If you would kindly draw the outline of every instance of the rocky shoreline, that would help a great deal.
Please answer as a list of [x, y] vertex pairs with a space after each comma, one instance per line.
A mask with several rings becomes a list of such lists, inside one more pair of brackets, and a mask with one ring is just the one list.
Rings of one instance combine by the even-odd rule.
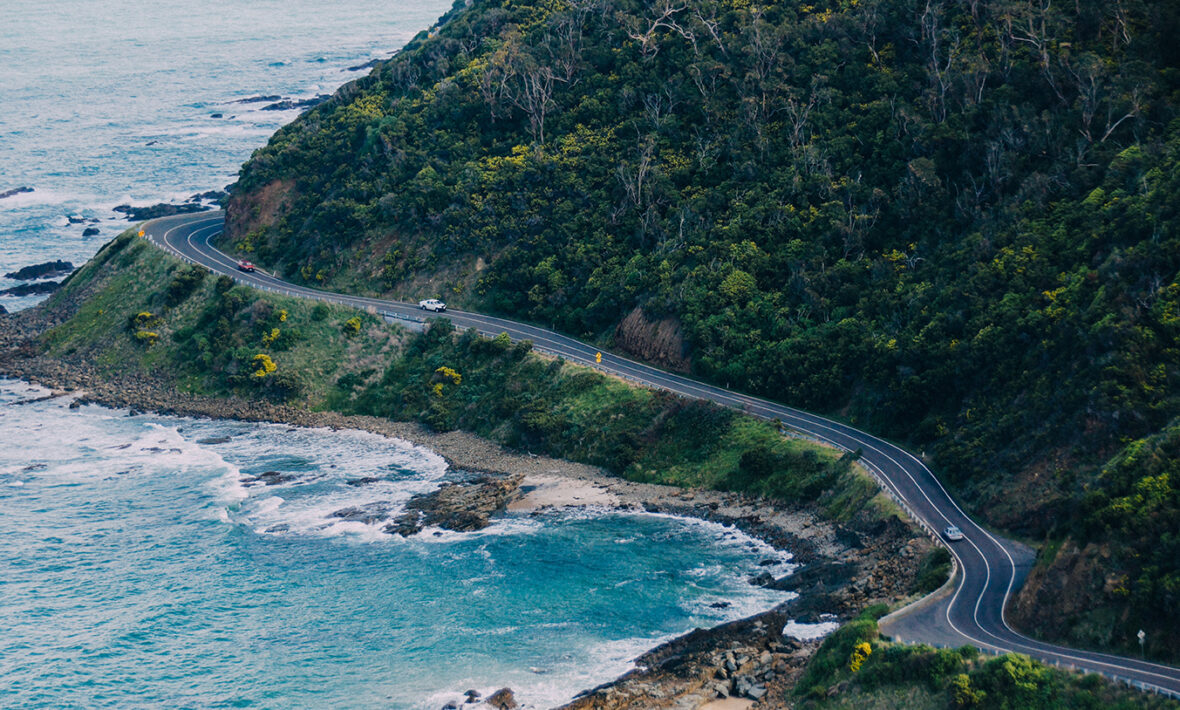
[[[30, 381], [61, 393], [74, 393], [76, 402], [174, 415], [282, 423], [296, 426], [362, 430], [417, 443], [442, 455], [453, 468], [473, 472], [470, 478], [421, 497], [385, 527], [388, 533], [413, 534], [424, 525], [443, 525], [459, 530], [480, 528], [504, 511], [537, 513], [554, 507], [593, 506], [693, 517], [731, 526], [790, 553], [801, 568], [782, 580], [750, 570], [750, 583], [799, 592], [799, 597], [763, 614], [710, 629], [697, 629], [636, 658], [636, 669], [609, 684], [584, 692], [565, 707], [574, 710], [609, 710], [625, 708], [689, 708], [786, 707], [783, 697], [800, 673], [819, 641], [794, 639], [784, 632], [789, 623], [848, 618], [872, 603], [895, 602], [907, 595], [920, 561], [932, 543], [913, 528], [895, 519], [883, 521], [860, 515], [845, 523], [832, 522], [811, 507], [786, 507], [732, 493], [629, 482], [587, 465], [507, 450], [492, 442], [464, 432], [435, 433], [415, 423], [316, 411], [263, 401], [181, 394], [164, 377], [110, 378], [84, 362], [65, 362], [40, 354], [35, 338], [54, 322], [52, 314], [39, 309], [0, 317], [0, 375]], [[389, 511], [345, 510], [339, 516], [386, 516]]]

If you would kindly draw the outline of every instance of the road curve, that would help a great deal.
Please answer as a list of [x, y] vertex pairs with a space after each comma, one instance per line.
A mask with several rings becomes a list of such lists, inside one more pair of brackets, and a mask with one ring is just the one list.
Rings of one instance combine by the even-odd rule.
[[[952, 524], [963, 530], [967, 539], [949, 545], [958, 567], [955, 589], [940, 600], [902, 613], [890, 621], [890, 632], [901, 639], [947, 646], [970, 644], [989, 652], [1022, 652], [1049, 664], [1075, 667], [1117, 678], [1146, 689], [1180, 697], [1180, 669], [1129, 658], [1067, 648], [1031, 639], [1015, 631], [1005, 620], [1005, 605], [1023, 581], [1033, 559], [1030, 549], [985, 530], [966, 514], [925, 464], [914, 455], [889, 442], [836, 421], [769, 401], [707, 384], [603, 351], [601, 364], [594, 361], [598, 348], [542, 328], [492, 316], [449, 310], [438, 317], [448, 318], [459, 328], [475, 328], [486, 336], [505, 332], [515, 340], [530, 339], [537, 349], [644, 385], [738, 409], [763, 418], [781, 421], [785, 426], [840, 449], [863, 452], [860, 459], [891, 497], [900, 502], [932, 535]], [[291, 284], [262, 272], [244, 273], [236, 269], [236, 260], [214, 248], [209, 241], [224, 228], [224, 212], [206, 212], [151, 220], [144, 225], [145, 236], [156, 245], [188, 261], [261, 289], [360, 308], [395, 318], [420, 320], [424, 314], [413, 304], [333, 293]]]

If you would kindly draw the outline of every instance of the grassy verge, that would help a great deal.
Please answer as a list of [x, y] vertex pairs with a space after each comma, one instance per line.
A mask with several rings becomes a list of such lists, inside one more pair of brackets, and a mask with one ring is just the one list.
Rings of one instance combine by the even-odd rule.
[[795, 688], [797, 706], [817, 710], [853, 708], [976, 708], [980, 710], [1029, 710], [1175, 708], [1177, 703], [1119, 686], [1097, 675], [1068, 673], [1049, 667], [1020, 654], [983, 657], [973, 646], [951, 650], [891, 643], [881, 640], [876, 621], [886, 609], [874, 606], [827, 638], [811, 661]]
[[258, 397], [309, 404], [322, 401], [336, 374], [375, 364], [395, 354], [406, 334], [356, 310], [258, 292], [175, 259], [128, 232], [109, 243], [48, 302], [50, 308], [68, 299], [80, 301], [74, 316], [45, 334], [43, 343], [46, 353], [63, 360], [80, 359], [94, 365], [103, 374], [166, 382], [194, 394]]
[[166, 255], [128, 232], [110, 243], [51, 300], [50, 306], [72, 299], [81, 303], [74, 316], [45, 335], [45, 351], [61, 359], [82, 358], [108, 375], [160, 381], [197, 394], [257, 397], [313, 408], [421, 422], [436, 430], [464, 429], [511, 447], [597, 465], [632, 480], [747, 492], [787, 502], [818, 502], [833, 519], [849, 519], [866, 508], [874, 518], [890, 514], [885, 506], [870, 503], [879, 495], [875, 484], [846, 456], [804, 440], [783, 437], [775, 425], [725, 408], [633, 386], [593, 370], [532, 352], [530, 342], [512, 343], [505, 334], [488, 340], [472, 331], [457, 333], [446, 319], [433, 321], [425, 333], [414, 334], [359, 311], [247, 289]]

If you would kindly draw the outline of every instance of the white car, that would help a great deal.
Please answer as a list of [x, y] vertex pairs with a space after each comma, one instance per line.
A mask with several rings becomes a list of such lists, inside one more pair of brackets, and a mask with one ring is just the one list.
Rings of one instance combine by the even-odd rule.
[[436, 299], [430, 299], [426, 300], [419, 301], [419, 307], [423, 310], [427, 310], [437, 312], [442, 312], [446, 310], [446, 304], [443, 302]]
[[954, 525], [949, 525], [944, 531], [944, 537], [949, 541], [958, 541], [964, 539], [965, 536], [961, 529]]

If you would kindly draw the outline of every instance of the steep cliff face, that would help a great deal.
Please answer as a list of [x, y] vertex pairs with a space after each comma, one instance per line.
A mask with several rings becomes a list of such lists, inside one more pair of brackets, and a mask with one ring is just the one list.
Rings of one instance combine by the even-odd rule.
[[[845, 417], [924, 450], [967, 504], [994, 523], [1036, 539], [1080, 539], [1078, 557], [1111, 568], [1093, 545], [1132, 550], [1157, 533], [1130, 523], [1134, 506], [1106, 505], [1098, 523], [1093, 511], [1149, 485], [1174, 493], [1173, 480], [1142, 472], [1104, 478], [1113, 451], [1164, 430], [1180, 413], [1180, 44], [1180, 7], [1174, 3], [894, 1], [755, 4], [724, 0], [655, 5], [634, 0], [476, 1], [283, 130], [244, 167], [230, 211], [229, 245], [251, 250], [257, 261], [308, 282], [416, 298], [443, 294], [454, 304], [532, 320], [719, 382]], [[1175, 596], [1176, 561], [1137, 567], [1150, 593], [1110, 603], [1178, 638], [1180, 621], [1157, 619], [1151, 609]]]

